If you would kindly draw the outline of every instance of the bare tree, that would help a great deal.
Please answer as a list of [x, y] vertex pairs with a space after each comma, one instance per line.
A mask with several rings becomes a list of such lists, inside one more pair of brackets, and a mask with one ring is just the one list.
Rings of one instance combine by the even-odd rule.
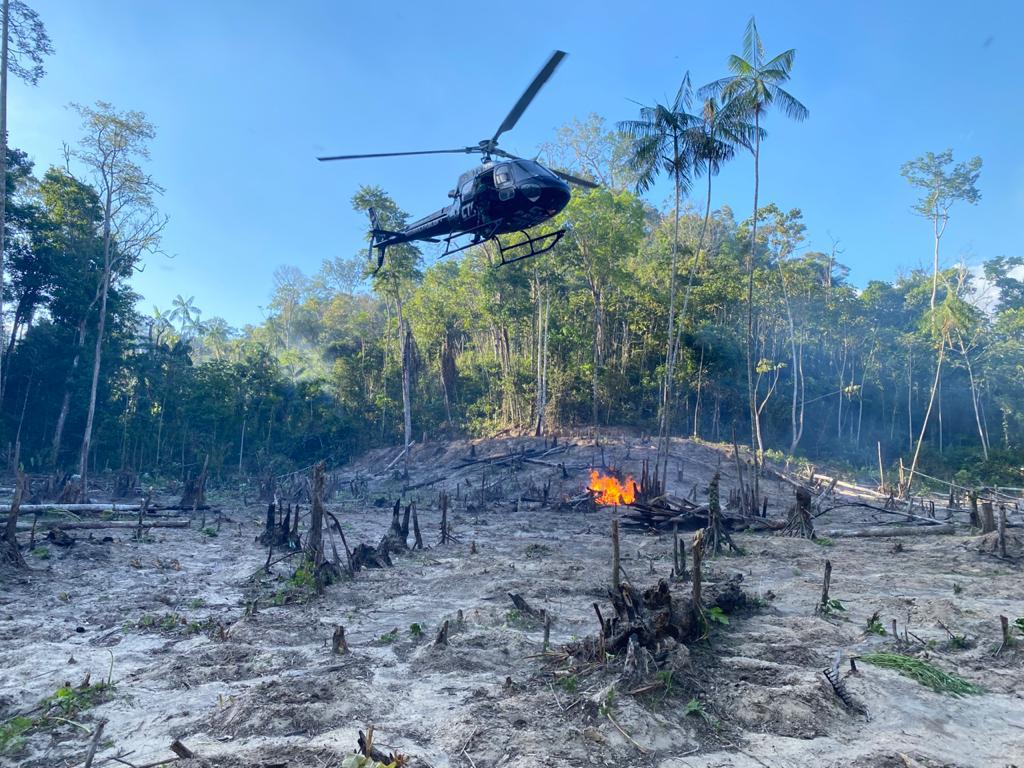
[[95, 108], [79, 105], [72, 105], [82, 118], [83, 136], [74, 155], [87, 170], [100, 196], [103, 210], [102, 227], [103, 268], [99, 284], [100, 299], [89, 403], [79, 465], [81, 496], [87, 495], [88, 462], [96, 408], [96, 400], [106, 326], [109, 293], [112, 281], [129, 274], [144, 252], [156, 251], [166, 219], [156, 211], [153, 199], [164, 190], [142, 169], [140, 163], [149, 157], [148, 143], [156, 132], [143, 113], [136, 111], [119, 112], [109, 103], [98, 101]]

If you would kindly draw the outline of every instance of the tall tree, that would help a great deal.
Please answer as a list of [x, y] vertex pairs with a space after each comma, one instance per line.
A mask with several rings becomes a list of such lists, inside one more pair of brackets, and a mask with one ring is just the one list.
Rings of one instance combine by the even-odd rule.
[[903, 491], [909, 490], [916, 470], [921, 448], [938, 391], [941, 385], [941, 377], [946, 348], [952, 344], [948, 323], [944, 323], [937, 310], [936, 301], [940, 272], [940, 243], [949, 222], [951, 208], [957, 201], [975, 205], [982, 197], [977, 185], [983, 160], [978, 156], [954, 165], [952, 148], [940, 153], [929, 152], [901, 166], [901, 173], [912, 186], [922, 190], [922, 195], [913, 207], [914, 212], [930, 221], [933, 235], [933, 263], [929, 318], [931, 334], [937, 346], [936, 368], [924, 417]]
[[91, 176], [102, 205], [102, 242], [103, 266], [99, 284], [99, 311], [89, 401], [79, 463], [81, 496], [87, 495], [88, 468], [110, 288], [114, 278], [129, 274], [144, 252], [157, 250], [165, 220], [156, 210], [153, 198], [164, 191], [140, 165], [149, 158], [149, 144], [156, 132], [143, 113], [136, 111], [119, 112], [111, 104], [101, 101], [93, 108], [81, 105], [72, 105], [81, 116], [83, 135], [75, 156]]
[[[6, 223], [7, 171], [7, 110], [8, 76], [12, 74], [30, 85], [36, 85], [44, 75], [43, 58], [54, 51], [44, 25], [36, 12], [20, 0], [2, 0], [2, 41], [0, 45], [0, 339], [2, 339], [3, 319], [4, 232]], [[0, 375], [0, 383], [6, 380]]]
[[672, 178], [674, 192], [673, 225], [669, 291], [669, 303], [664, 375], [661, 389], [659, 427], [658, 461], [663, 478], [667, 471], [670, 385], [674, 378], [675, 360], [675, 332], [676, 314], [675, 307], [678, 266], [680, 206], [683, 196], [688, 194], [692, 178], [693, 160], [693, 129], [700, 120], [689, 112], [693, 93], [689, 72], [686, 72], [672, 102], [668, 104], [657, 103], [641, 107], [639, 119], [620, 122], [618, 128], [632, 138], [630, 165], [637, 175], [636, 188], [638, 192], [648, 191], [662, 171]]
[[[409, 243], [389, 248], [384, 267], [373, 275], [373, 286], [375, 291], [394, 304], [396, 310], [397, 324], [396, 332], [401, 364], [401, 382], [403, 409], [404, 459], [404, 475], [408, 478], [409, 456], [412, 440], [412, 362], [413, 340], [410, 328], [404, 309], [415, 286], [422, 277], [419, 267], [421, 256], [419, 249]], [[353, 209], [361, 211], [375, 210], [382, 228], [400, 230], [407, 224], [408, 215], [379, 187], [369, 187], [363, 186], [352, 199]]]
[[746, 360], [752, 445], [756, 448], [761, 444], [760, 424], [754, 386], [754, 344], [753, 319], [754, 264], [757, 233], [759, 182], [759, 168], [762, 118], [773, 106], [777, 106], [790, 118], [801, 121], [808, 117], [809, 111], [803, 104], [781, 86], [790, 79], [796, 50], [789, 49], [771, 58], [766, 57], [755, 19], [751, 16], [744, 35], [742, 55], [731, 54], [727, 63], [730, 75], [713, 82], [703, 88], [702, 94], [719, 95], [731, 108], [748, 115], [754, 124], [751, 147], [754, 161], [754, 186], [753, 217], [747, 263], [747, 323]]

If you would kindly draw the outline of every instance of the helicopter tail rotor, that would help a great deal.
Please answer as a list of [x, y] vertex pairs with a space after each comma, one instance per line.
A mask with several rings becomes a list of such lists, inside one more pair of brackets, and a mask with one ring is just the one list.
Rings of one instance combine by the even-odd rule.
[[378, 214], [373, 207], [369, 207], [368, 212], [371, 224], [370, 237], [370, 243], [368, 249], [368, 260], [372, 261], [374, 248], [378, 250], [377, 261], [377, 266], [373, 273], [376, 274], [381, 268], [384, 261], [386, 248], [390, 238], [401, 235], [401, 233], [385, 229], [380, 226]]

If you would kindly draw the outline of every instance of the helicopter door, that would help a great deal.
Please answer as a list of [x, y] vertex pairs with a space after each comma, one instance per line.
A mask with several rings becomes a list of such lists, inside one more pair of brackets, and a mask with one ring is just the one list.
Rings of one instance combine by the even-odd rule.
[[508, 164], [495, 167], [494, 174], [494, 178], [495, 186], [498, 191], [498, 196], [500, 200], [505, 201], [511, 199], [514, 195], [515, 191], [513, 186], [511, 168]]

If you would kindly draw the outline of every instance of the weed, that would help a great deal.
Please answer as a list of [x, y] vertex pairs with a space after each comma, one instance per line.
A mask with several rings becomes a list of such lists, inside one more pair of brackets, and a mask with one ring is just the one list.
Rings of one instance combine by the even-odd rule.
[[684, 716], [698, 716], [703, 718], [707, 717], [706, 713], [702, 704], [697, 698], [691, 698], [685, 706], [683, 712]]
[[602, 716], [610, 716], [613, 708], [615, 696], [615, 691], [614, 687], [609, 687], [603, 701], [599, 707], [599, 711]]
[[200, 532], [203, 535], [207, 537], [217, 537], [218, 533], [216, 529], [208, 526], [201, 529]]
[[393, 643], [397, 640], [398, 636], [398, 632], [397, 628], [380, 636], [379, 642], [383, 644], [389, 644]]
[[24, 734], [35, 725], [34, 721], [28, 717], [18, 716], [0, 724], [0, 754], [18, 751], [24, 742]]
[[846, 607], [839, 599], [831, 598], [825, 604], [821, 606], [820, 611], [822, 615], [830, 615], [834, 613], [846, 611]]
[[189, 608], [193, 610], [199, 609], [205, 607], [207, 602], [202, 598], [195, 598], [188, 602]]
[[729, 625], [729, 619], [722, 609], [718, 606], [714, 606], [708, 611], [708, 615], [711, 621], [723, 625]]
[[954, 582], [952, 587], [954, 595], [959, 595], [963, 592], [963, 588], [961, 584]]
[[673, 674], [673, 670], [661, 670], [656, 673], [656, 677], [661, 683], [664, 688], [664, 695], [667, 697], [672, 693], [674, 685]]
[[66, 684], [58, 689], [43, 701], [43, 708], [46, 712], [57, 708], [65, 718], [71, 718], [95, 705], [108, 692], [113, 689], [113, 685], [105, 682], [101, 682], [83, 687], [76, 687]]
[[506, 623], [514, 626], [524, 624], [524, 618], [522, 612], [517, 609], [510, 609], [506, 614]]
[[573, 695], [577, 692], [579, 685], [578, 677], [574, 674], [560, 678], [559, 684], [568, 694]]
[[1019, 617], [1013, 622], [1013, 626], [1022, 634], [1024, 634], [1024, 617]]
[[891, 653], [875, 653], [861, 656], [860, 659], [870, 664], [895, 671], [914, 680], [938, 693], [947, 693], [954, 696], [984, 693], [983, 689], [956, 676], [947, 673], [917, 658]]
[[877, 611], [867, 620], [865, 632], [867, 634], [873, 634], [881, 636], [885, 636], [887, 632], [880, 619], [880, 613]]
[[44, 546], [40, 546], [31, 550], [31, 554], [36, 558], [45, 560], [50, 558], [50, 552], [48, 547]]
[[311, 592], [316, 590], [316, 579], [313, 565], [308, 559], [304, 559], [288, 582], [289, 585], [297, 589]]
[[833, 539], [824, 536], [820, 536], [813, 539], [816, 544], [823, 547], [832, 547], [835, 543]]
[[411, 636], [415, 638], [421, 637], [423, 633], [423, 627], [418, 623], [415, 622], [410, 625], [409, 631]]

